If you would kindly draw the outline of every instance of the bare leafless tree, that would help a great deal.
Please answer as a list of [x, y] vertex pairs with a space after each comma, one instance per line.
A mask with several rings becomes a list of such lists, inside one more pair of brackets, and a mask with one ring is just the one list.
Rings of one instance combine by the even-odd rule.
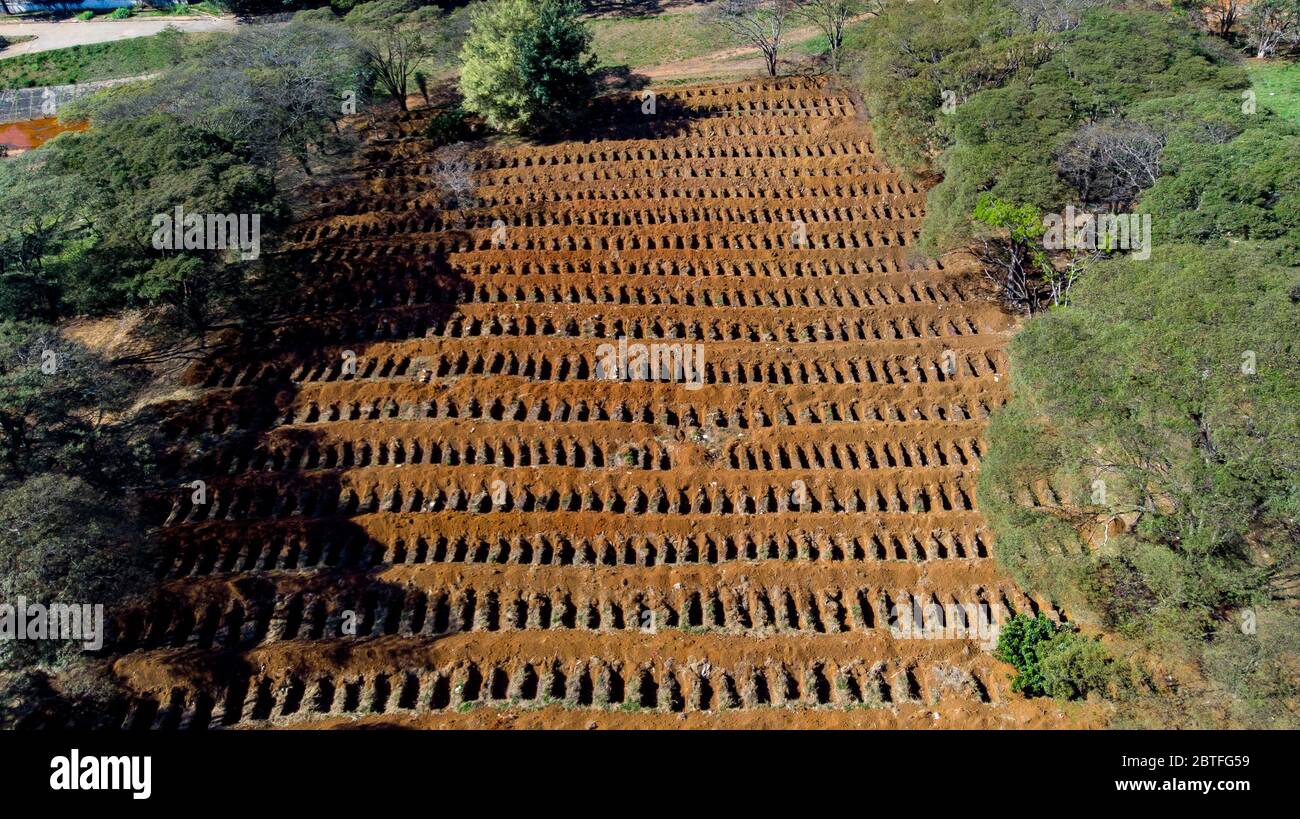
[[995, 287], [1001, 297], [1009, 306], [1034, 314], [1050, 306], [1068, 306], [1072, 288], [1089, 265], [1105, 256], [1105, 251], [1096, 249], [1078, 249], [1049, 255], [1034, 247], [1008, 239], [1004, 234], [986, 235], [977, 236], [972, 249], [981, 264], [980, 269], [985, 279]]
[[1104, 5], [1110, 0], [1012, 0], [1012, 5], [1027, 24], [1036, 31], [1049, 31], [1056, 32], [1072, 30], [1077, 27], [1084, 13], [1090, 9]]
[[1127, 207], [1141, 191], [1155, 184], [1160, 174], [1161, 159], [1166, 141], [1165, 135], [1148, 125], [1130, 120], [1110, 120], [1085, 125], [1075, 131], [1059, 151], [1056, 159], [1058, 173], [1078, 191], [1083, 202], [1117, 209]]
[[1208, 0], [1202, 9], [1202, 13], [1206, 22], [1217, 35], [1227, 37], [1235, 26], [1240, 16], [1241, 6], [1240, 0]]
[[879, 14], [883, 9], [883, 0], [796, 0], [794, 16], [815, 26], [826, 36], [828, 43], [828, 53], [831, 71], [838, 71], [845, 29], [849, 21], [855, 17], [869, 12]]
[[438, 148], [434, 153], [433, 175], [444, 192], [445, 198], [443, 204], [446, 208], [461, 208], [473, 204], [474, 181], [473, 176], [473, 165], [470, 155], [470, 146], [462, 141]]
[[1300, 0], [1256, 0], [1245, 13], [1246, 36], [1249, 43], [1256, 51], [1256, 57], [1263, 58], [1274, 55], [1280, 47], [1285, 45], [1294, 46], [1300, 43]]
[[759, 49], [763, 56], [769, 76], [777, 76], [777, 61], [783, 33], [795, 7], [794, 0], [721, 0], [708, 15], [709, 20], [735, 37]]

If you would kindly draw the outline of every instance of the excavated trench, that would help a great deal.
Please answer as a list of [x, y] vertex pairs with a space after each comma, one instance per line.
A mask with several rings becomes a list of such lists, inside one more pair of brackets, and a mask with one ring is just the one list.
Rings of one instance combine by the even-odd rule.
[[[273, 261], [298, 275], [293, 326], [238, 353], [198, 363], [189, 376], [200, 397], [173, 410], [161, 426], [176, 446], [164, 463], [176, 487], [143, 499], [164, 553], [158, 601], [117, 617], [108, 653], [133, 696], [104, 713], [67, 713], [67, 725], [170, 730], [377, 723], [419, 726], [493, 725], [491, 714], [513, 714], [533, 725], [574, 725], [571, 713], [612, 726], [825, 726], [942, 724], [975, 727], [1062, 724], [1054, 707], [1010, 693], [1006, 671], [969, 626], [987, 611], [997, 623], [1019, 610], [1063, 617], [1049, 602], [1029, 598], [996, 570], [974, 489], [986, 417], [1007, 398], [1005, 342], [1013, 321], [983, 296], [969, 260], [932, 261], [913, 257], [925, 193], [882, 162], [854, 98], [817, 80], [788, 79], [659, 90], [653, 118], [630, 99], [610, 100], [590, 140], [539, 146], [476, 145], [467, 155], [474, 199], [447, 210], [419, 111], [365, 125], [363, 153], [351, 181], [320, 191]], [[621, 341], [702, 349], [698, 383], [601, 377], [598, 349]]]

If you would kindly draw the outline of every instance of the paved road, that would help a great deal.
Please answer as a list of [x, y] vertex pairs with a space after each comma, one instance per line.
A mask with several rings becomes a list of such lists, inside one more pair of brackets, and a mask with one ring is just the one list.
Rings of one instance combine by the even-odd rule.
[[233, 17], [210, 18], [178, 18], [159, 17], [133, 19], [121, 21], [80, 21], [0, 23], [0, 37], [36, 36], [36, 39], [16, 44], [0, 52], [0, 58], [88, 44], [154, 35], [170, 25], [187, 32], [231, 31], [237, 24]]

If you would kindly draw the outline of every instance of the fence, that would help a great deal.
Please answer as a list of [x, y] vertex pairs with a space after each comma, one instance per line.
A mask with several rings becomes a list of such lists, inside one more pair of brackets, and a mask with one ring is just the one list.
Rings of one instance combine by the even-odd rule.
[[137, 80], [141, 77], [129, 77], [76, 84], [20, 89], [0, 90], [0, 123], [10, 123], [55, 116], [61, 107], [79, 97], [116, 85]]

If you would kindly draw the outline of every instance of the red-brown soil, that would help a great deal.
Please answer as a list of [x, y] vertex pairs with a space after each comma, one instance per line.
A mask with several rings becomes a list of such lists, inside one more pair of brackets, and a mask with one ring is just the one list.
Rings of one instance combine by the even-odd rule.
[[49, 117], [10, 123], [0, 123], [0, 146], [5, 146], [10, 154], [14, 155], [37, 147], [61, 133], [69, 131], [85, 131], [90, 125], [86, 122], [60, 122], [57, 118]]
[[[169, 422], [189, 475], [203, 475], [207, 497], [193, 504], [189, 485], [153, 499], [167, 556], [162, 604], [127, 618], [114, 667], [139, 698], [116, 717], [128, 725], [159, 728], [394, 725], [428, 727], [1035, 727], [1096, 724], [1095, 713], [1011, 693], [1007, 668], [974, 639], [944, 633], [956, 611], [1058, 611], [1021, 593], [992, 563], [990, 533], [973, 500], [987, 414], [1006, 399], [1008, 316], [981, 295], [968, 260], [943, 264], [911, 257], [925, 194], [881, 162], [852, 97], [811, 80], [786, 79], [662, 90], [655, 117], [642, 117], [637, 99], [594, 139], [541, 146], [484, 145], [473, 154], [476, 205], [445, 211], [420, 111], [367, 130], [364, 165], [348, 183], [331, 187], [293, 230], [282, 260], [305, 271], [296, 327], [242, 355], [204, 363], [192, 374], [204, 397]], [[618, 340], [703, 345], [705, 384], [596, 379], [596, 347]], [[915, 624], [929, 639], [891, 633], [890, 610], [939, 605], [948, 614]]]

